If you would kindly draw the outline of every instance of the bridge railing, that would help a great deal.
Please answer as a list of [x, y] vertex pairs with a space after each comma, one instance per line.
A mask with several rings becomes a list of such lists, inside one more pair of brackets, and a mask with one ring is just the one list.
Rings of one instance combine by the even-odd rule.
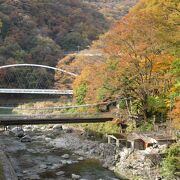
[[0, 114], [0, 120], [4, 120], [9, 119], [9, 120], [14, 119], [43, 119], [47, 118], [51, 119], [64, 118], [77, 118], [75, 119], [80, 118], [111, 118], [112, 116], [112, 114], [94, 113], [93, 114], [87, 113], [60, 113], [58, 114], [30, 114], [32, 115], [26, 114]]

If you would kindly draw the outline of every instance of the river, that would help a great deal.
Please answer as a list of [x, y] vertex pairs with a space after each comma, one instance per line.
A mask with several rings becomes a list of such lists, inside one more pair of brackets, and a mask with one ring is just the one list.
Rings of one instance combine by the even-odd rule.
[[[103, 150], [98, 150], [97, 146], [101, 143], [97, 141], [92, 141], [82, 138], [76, 131], [72, 132], [68, 132], [67, 130], [55, 129], [51, 126], [26, 126], [25, 129], [25, 133], [29, 135], [32, 141], [27, 143], [21, 142], [19, 138], [15, 136], [10, 133], [10, 135], [0, 135], [0, 144], [1, 146], [8, 156], [14, 168], [19, 180], [37, 179], [54, 180], [66, 180], [74, 178], [74, 179], [99, 180], [113, 180], [118, 179], [114, 173], [103, 166], [102, 162], [96, 158], [98, 153]], [[92, 151], [93, 147], [97, 150], [97, 153]]]

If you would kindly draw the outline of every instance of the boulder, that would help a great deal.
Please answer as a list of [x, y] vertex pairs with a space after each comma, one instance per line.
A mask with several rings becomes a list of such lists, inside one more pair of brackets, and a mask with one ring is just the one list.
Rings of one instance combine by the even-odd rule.
[[78, 159], [79, 161], [83, 161], [85, 159], [83, 157], [79, 157]]
[[24, 130], [23, 129], [19, 129], [21, 130], [18, 130], [16, 136], [20, 138], [23, 138], [21, 137], [25, 136]]
[[72, 179], [76, 179], [76, 180], [81, 178], [81, 176], [80, 175], [72, 174]]
[[10, 131], [14, 133], [15, 135], [16, 133], [17, 132], [19, 128], [17, 127], [15, 127], [10, 130]]
[[67, 164], [70, 164], [68, 165], [75, 163], [75, 160], [74, 162], [71, 160], [67, 160]]
[[46, 142], [50, 142], [52, 139], [47, 137], [45, 139]]
[[51, 168], [50, 169], [52, 170], [61, 168], [63, 165], [61, 164], [53, 164]]
[[24, 136], [25, 135], [24, 130], [17, 127], [15, 127], [11, 129], [9, 133], [11, 135], [12, 135], [16, 136], [20, 138]]
[[25, 136], [21, 138], [21, 142], [27, 143], [25, 142], [31, 142], [32, 140], [30, 136], [28, 135]]
[[54, 165], [50, 162], [46, 163], [47, 166], [51, 166]]
[[61, 160], [62, 165], [63, 165], [70, 164], [68, 165], [75, 163], [75, 161], [69, 160]]
[[68, 154], [63, 154], [65, 155], [60, 156], [65, 159], [69, 159], [70, 157], [70, 155]]
[[34, 180], [40, 180], [40, 176], [38, 175], [32, 175], [27, 179]]
[[62, 130], [62, 126], [63, 125], [57, 124], [53, 126], [52, 129], [55, 130]]
[[65, 174], [65, 172], [64, 171], [60, 171], [55, 174], [58, 176], [60, 176]]
[[47, 165], [43, 164], [41, 164], [40, 167], [40, 169], [47, 169]]

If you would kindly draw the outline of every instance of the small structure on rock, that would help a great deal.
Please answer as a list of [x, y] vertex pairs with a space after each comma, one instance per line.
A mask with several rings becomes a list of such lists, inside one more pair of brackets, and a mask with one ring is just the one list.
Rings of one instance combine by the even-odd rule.
[[130, 142], [127, 141], [127, 137], [125, 135], [119, 134], [110, 134], [112, 135], [107, 135], [108, 140], [108, 144], [114, 143], [117, 147], [130, 147]]
[[126, 136], [123, 134], [115, 134], [107, 135], [109, 145], [110, 143], [113, 144], [120, 148], [127, 147], [125, 148], [130, 148], [133, 150], [145, 150], [150, 148], [151, 150], [154, 149], [162, 149], [159, 147], [166, 145], [167, 147], [173, 143], [177, 142], [175, 141], [177, 140], [170, 136], [161, 135], [156, 133], [155, 134], [151, 133], [147, 134], [148, 133], [132, 133], [127, 136]]
[[157, 144], [157, 141], [154, 139], [145, 135], [146, 134], [143, 134], [133, 133], [128, 135], [128, 139], [131, 143], [131, 148], [135, 150], [144, 150], [148, 147], [153, 146], [155, 144]]

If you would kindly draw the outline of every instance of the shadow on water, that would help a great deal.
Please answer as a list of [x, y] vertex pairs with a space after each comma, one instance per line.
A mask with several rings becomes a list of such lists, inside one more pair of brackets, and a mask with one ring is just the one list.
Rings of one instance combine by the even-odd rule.
[[[29, 151], [25, 150], [20, 150], [15, 153], [11, 154], [18, 162], [16, 165], [17, 171], [28, 170], [32, 171], [37, 170], [38, 173], [41, 179], [47, 179], [45, 180], [52, 179], [57, 180], [61, 178], [62, 177], [66, 179], [71, 179], [72, 174], [77, 174], [81, 176], [81, 178], [89, 180], [97, 180], [101, 179], [106, 180], [112, 180], [117, 179], [117, 178], [114, 173], [102, 167], [102, 165], [99, 160], [93, 159], [87, 159], [80, 161], [76, 161], [77, 160], [79, 156], [65, 149], [48, 149], [41, 150], [42, 146], [42, 144], [38, 144], [34, 143], [33, 146], [34, 146], [40, 151], [30, 151], [34, 149], [32, 146], [29, 146], [33, 144], [26, 145], [30, 147]], [[39, 167], [42, 163], [43, 164], [49, 165], [46, 167], [50, 167], [53, 165], [52, 164], [60, 162], [62, 158], [61, 157], [64, 153], [69, 153], [71, 161], [75, 161], [77, 162], [75, 163], [70, 164], [66, 164], [61, 167], [54, 169], [48, 168], [44, 171], [43, 172], [39, 171]], [[64, 171], [65, 172], [63, 176], [57, 176], [56, 173], [60, 171]]]
[[112, 180], [116, 178], [114, 174], [110, 171], [102, 167], [102, 165], [98, 160], [94, 159], [87, 159], [82, 161], [81, 161], [78, 163], [73, 164], [69, 165], [66, 165], [60, 169], [64, 171], [65, 171], [67, 177], [71, 177], [71, 175], [72, 173], [77, 174], [79, 174], [82, 178], [90, 180], [95, 180], [99, 179], [108, 180]]

